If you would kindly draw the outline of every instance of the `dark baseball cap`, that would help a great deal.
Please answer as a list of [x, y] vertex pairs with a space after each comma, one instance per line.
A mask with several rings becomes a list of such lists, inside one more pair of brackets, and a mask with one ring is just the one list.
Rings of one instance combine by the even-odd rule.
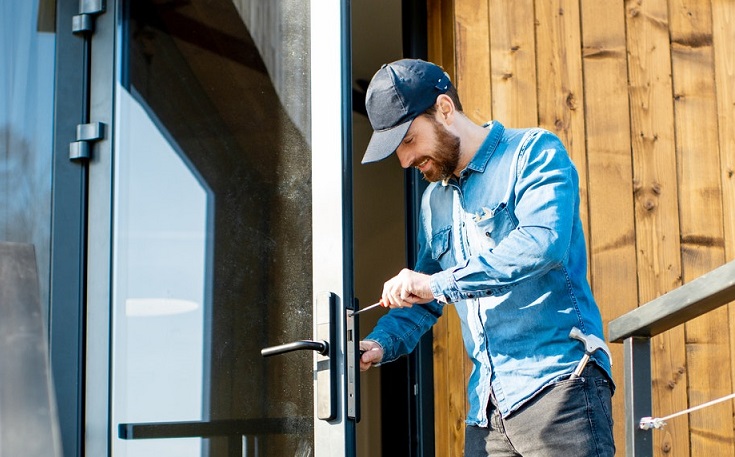
[[362, 161], [363, 164], [383, 160], [392, 154], [399, 146], [414, 119], [434, 105], [438, 96], [448, 90], [451, 83], [448, 75], [438, 65], [418, 59], [403, 59], [382, 66], [373, 77], [366, 93], [366, 106], [368, 117], [374, 131]]

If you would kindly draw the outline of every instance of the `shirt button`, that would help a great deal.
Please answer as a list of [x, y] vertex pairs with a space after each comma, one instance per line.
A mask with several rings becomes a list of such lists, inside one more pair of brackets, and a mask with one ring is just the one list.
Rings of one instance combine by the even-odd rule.
[[466, 296], [468, 296], [468, 298], [474, 298], [474, 294], [470, 293]]
[[488, 238], [489, 237], [491, 236], [490, 232], [485, 232], [485, 234]]

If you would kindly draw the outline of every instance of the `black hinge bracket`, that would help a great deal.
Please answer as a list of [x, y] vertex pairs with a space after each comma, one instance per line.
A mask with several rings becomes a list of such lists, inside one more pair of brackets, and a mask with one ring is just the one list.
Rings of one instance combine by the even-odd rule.
[[94, 142], [104, 138], [105, 124], [100, 122], [94, 122], [96, 123], [80, 124], [76, 126], [76, 141], [71, 143], [70, 142], [69, 158], [73, 161], [89, 159], [91, 155], [90, 151], [91, 145]]
[[105, 12], [106, 7], [105, 0], [80, 0], [80, 9], [78, 15], [73, 16], [72, 21], [72, 31], [74, 34], [89, 33], [94, 33], [94, 18], [99, 15]]

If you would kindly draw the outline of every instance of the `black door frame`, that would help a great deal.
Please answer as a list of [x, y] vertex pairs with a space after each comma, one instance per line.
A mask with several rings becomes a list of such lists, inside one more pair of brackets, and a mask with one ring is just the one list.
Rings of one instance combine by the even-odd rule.
[[69, 145], [76, 140], [76, 125], [87, 121], [89, 105], [85, 95], [89, 80], [89, 70], [85, 64], [85, 55], [90, 51], [85, 38], [72, 33], [72, 18], [79, 14], [79, 2], [75, 0], [56, 0], [55, 99], [53, 122], [52, 224], [51, 243], [49, 331], [50, 358], [55, 387], [59, 421], [64, 456], [83, 456], [85, 377], [84, 379], [86, 292], [87, 212], [88, 164], [84, 162], [72, 162], [69, 158]]

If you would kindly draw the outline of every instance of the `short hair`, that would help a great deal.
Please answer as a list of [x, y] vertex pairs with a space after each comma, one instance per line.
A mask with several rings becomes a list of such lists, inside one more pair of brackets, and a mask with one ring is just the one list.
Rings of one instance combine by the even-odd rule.
[[[462, 106], [457, 90], [454, 85], [450, 82], [447, 90], [444, 94], [448, 96], [452, 101], [455, 107], [459, 112], [463, 112]], [[434, 104], [423, 113], [423, 114], [427, 115], [432, 116], [436, 113], [436, 105]]]

